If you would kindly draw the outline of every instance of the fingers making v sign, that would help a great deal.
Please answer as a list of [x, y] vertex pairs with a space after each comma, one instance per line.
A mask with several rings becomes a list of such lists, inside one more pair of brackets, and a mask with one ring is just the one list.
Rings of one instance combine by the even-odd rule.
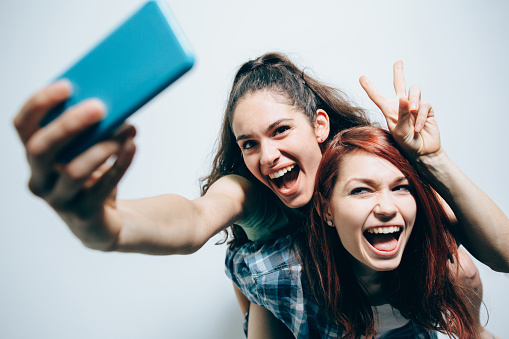
[[433, 154], [441, 150], [439, 129], [435, 119], [433, 108], [428, 102], [421, 101], [421, 90], [419, 86], [415, 85], [410, 87], [407, 94], [406, 84], [403, 71], [403, 61], [397, 61], [394, 65], [394, 79], [395, 97], [390, 99], [381, 94], [368, 79], [365, 75], [360, 78], [360, 84], [366, 92], [371, 100], [377, 105], [384, 115], [390, 132], [401, 147], [413, 158]]

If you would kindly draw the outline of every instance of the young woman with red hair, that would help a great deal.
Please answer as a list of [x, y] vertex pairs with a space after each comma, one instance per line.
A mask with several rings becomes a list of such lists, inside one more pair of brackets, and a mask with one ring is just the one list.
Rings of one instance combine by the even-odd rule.
[[462, 289], [449, 265], [458, 261], [457, 243], [450, 231], [450, 222], [436, 194], [401, 153], [396, 143], [388, 132], [376, 127], [358, 127], [341, 132], [325, 152], [317, 173], [313, 212], [299, 247], [302, 262], [314, 296], [327, 313], [329, 320], [337, 323], [345, 338], [356, 338], [362, 335], [368, 338], [388, 336], [392, 338], [434, 338], [434, 330], [462, 338], [476, 338], [476, 329]]

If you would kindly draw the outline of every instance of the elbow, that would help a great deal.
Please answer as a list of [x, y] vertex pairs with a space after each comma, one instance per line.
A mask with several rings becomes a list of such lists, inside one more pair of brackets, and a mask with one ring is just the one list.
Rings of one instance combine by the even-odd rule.
[[187, 232], [183, 232], [168, 234], [155, 241], [149, 241], [145, 243], [141, 250], [142, 253], [158, 255], [186, 255], [195, 253], [203, 247], [208, 240], [201, 236], [199, 232], [192, 228], [188, 228]]
[[188, 245], [190, 246], [185, 246], [180, 249], [178, 254], [185, 255], [192, 254], [198, 251], [203, 245], [199, 246], [200, 245]]
[[[500, 250], [493, 252], [489, 255], [484, 256], [488, 258], [483, 262], [494, 271], [502, 273], [509, 273], [509, 251], [505, 250]], [[504, 248], [504, 245], [500, 244], [497, 248]]]
[[208, 239], [201, 239], [201, 237], [196, 236], [190, 241], [188, 241], [181, 245], [178, 249], [177, 254], [186, 255], [195, 253], [199, 250], [204, 246]]
[[488, 256], [486, 255], [482, 258], [477, 258], [477, 259], [492, 270], [496, 272], [505, 273], [509, 273], [509, 258], [505, 258], [502, 254], [498, 253], [494, 253]]
[[202, 222], [196, 222], [189, 226], [185, 227], [185, 231], [180, 233], [177, 237], [174, 238], [175, 244], [176, 244], [175, 249], [176, 254], [181, 254], [185, 255], [194, 253], [201, 249], [210, 239], [213, 235], [208, 230], [207, 223], [204, 219]]
[[489, 267], [494, 271], [501, 273], [509, 273], [509, 261], [503, 260], [499, 260], [501, 261], [495, 261], [487, 263], [486, 263], [488, 267]]

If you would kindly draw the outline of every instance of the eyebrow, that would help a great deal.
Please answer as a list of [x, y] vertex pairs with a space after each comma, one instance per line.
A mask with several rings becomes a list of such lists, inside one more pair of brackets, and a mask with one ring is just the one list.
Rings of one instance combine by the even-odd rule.
[[[276, 121], [271, 124], [266, 128], [265, 133], [268, 133], [277, 126], [282, 123], [286, 121], [292, 121], [295, 119], [288, 118], [284, 118]], [[241, 141], [239, 140], [249, 139], [253, 137], [253, 135], [249, 134], [245, 134], [237, 137], [236, 138], [236, 142]]]
[[[366, 184], [371, 186], [375, 186], [376, 184], [374, 180], [367, 178], [357, 178], [356, 177], [349, 179], [345, 184], [345, 186], [349, 185], [351, 182], [358, 181]], [[408, 180], [405, 176], [400, 176], [391, 183], [399, 183], [403, 181]]]

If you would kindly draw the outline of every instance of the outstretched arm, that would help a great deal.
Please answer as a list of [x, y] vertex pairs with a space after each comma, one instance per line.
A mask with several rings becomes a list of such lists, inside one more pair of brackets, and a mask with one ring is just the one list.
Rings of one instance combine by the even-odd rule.
[[459, 224], [453, 230], [458, 238], [463, 244], [476, 258], [496, 271], [509, 272], [509, 220], [499, 207], [460, 170], [447, 155], [440, 142], [440, 136], [433, 109], [429, 103], [421, 102], [421, 92], [419, 87], [411, 86], [407, 95], [402, 62], [398, 61], [394, 65], [394, 85], [396, 93], [396, 98], [388, 99], [379, 92], [369, 81], [365, 76], [360, 78], [360, 83], [370, 98], [382, 111], [386, 119], [389, 130], [408, 156], [418, 164], [420, 169], [428, 178], [434, 189], [442, 196], [452, 209]]
[[124, 252], [132, 252], [161, 255], [174, 254], [189, 254], [198, 250], [214, 235], [228, 226], [241, 220], [246, 207], [246, 196], [251, 186], [247, 180], [239, 176], [233, 175], [228, 175], [215, 182], [204, 196], [194, 200], [189, 199], [176, 195], [165, 195], [142, 199], [118, 201], [118, 210], [122, 219], [121, 228], [114, 250]]
[[41, 120], [52, 107], [69, 97], [72, 89], [68, 81], [60, 81], [41, 90], [28, 100], [14, 119], [14, 124], [23, 143], [31, 171], [29, 187], [32, 192], [46, 201], [67, 224], [71, 231], [88, 247], [105, 251], [119, 251], [155, 254], [191, 253], [197, 250], [212, 236], [228, 225], [241, 219], [246, 208], [246, 195], [252, 185], [240, 176], [225, 176], [212, 185], [206, 195], [194, 201], [175, 195], [166, 195], [143, 199], [124, 201], [116, 200], [116, 186], [132, 161], [135, 151], [134, 138], [136, 129], [128, 125], [123, 126], [109, 139], [95, 145], [65, 165], [56, 162], [57, 153], [82, 131], [100, 120], [104, 114], [104, 105], [96, 100], [89, 100], [78, 103], [45, 127], [40, 127]]

